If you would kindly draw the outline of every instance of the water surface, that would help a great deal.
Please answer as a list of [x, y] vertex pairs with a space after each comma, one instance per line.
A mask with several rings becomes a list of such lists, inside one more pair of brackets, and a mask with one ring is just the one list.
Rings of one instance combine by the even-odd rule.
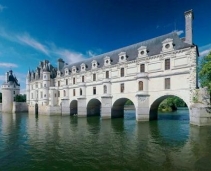
[[182, 110], [172, 114], [159, 114], [159, 121], [141, 122], [135, 122], [134, 110], [127, 110], [124, 118], [108, 120], [102, 120], [98, 117], [81, 118], [66, 116], [40, 116], [36, 119], [34, 115], [23, 114], [0, 114], [0, 170], [13, 170], [17, 171], [21, 170], [61, 170], [84, 171], [142, 171], [179, 170], [210, 170], [211, 166], [211, 127], [199, 127], [189, 125], [188, 114], [188, 110]]

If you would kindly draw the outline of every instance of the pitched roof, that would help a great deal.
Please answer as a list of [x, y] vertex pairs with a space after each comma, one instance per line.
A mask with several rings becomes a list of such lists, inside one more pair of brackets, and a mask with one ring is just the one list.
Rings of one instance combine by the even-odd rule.
[[63, 70], [66, 68], [70, 69], [74, 66], [76, 66], [80, 71], [80, 66], [83, 62], [87, 66], [86, 70], [91, 70], [91, 63], [94, 59], [95, 60], [99, 63], [98, 68], [100, 68], [104, 66], [104, 58], [107, 56], [109, 56], [111, 60], [112, 60], [111, 65], [117, 64], [119, 60], [119, 58], [118, 54], [121, 52], [126, 52], [127, 58], [128, 56], [127, 61], [131, 61], [136, 59], [138, 56], [138, 48], [142, 46], [146, 46], [147, 47], [148, 55], [149, 56], [155, 55], [160, 53], [162, 50], [162, 42], [168, 38], [173, 39], [174, 49], [177, 50], [185, 48], [192, 46], [192, 45], [186, 43], [182, 40], [179, 37], [176, 32], [172, 32], [167, 34], [154, 38], [144, 41], [128, 46], [112, 51], [96, 56], [93, 57], [86, 60], [80, 61], [79, 62], [67, 65], [64, 66]]

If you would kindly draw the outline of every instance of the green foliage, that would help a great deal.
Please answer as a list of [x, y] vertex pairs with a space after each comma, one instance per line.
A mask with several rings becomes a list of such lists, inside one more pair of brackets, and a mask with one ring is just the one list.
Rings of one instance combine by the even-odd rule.
[[125, 104], [126, 105], [134, 105], [132, 101], [128, 100]]
[[2, 93], [0, 93], [0, 103], [2, 103]]
[[181, 99], [179, 97], [173, 96], [175, 97], [171, 97], [167, 98], [160, 103], [158, 110], [161, 111], [165, 112], [169, 112], [177, 110], [177, 107], [186, 107], [186, 103]]
[[15, 96], [15, 101], [18, 102], [26, 102], [26, 95], [25, 94], [23, 95], [20, 94]]
[[199, 65], [199, 71], [200, 69], [199, 75], [200, 83], [202, 87], [208, 87], [208, 89], [211, 93], [211, 51], [209, 54], [202, 59]]

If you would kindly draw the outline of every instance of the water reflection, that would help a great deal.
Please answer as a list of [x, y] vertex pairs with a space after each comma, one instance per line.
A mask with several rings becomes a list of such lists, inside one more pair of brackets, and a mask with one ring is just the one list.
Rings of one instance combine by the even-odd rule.
[[0, 159], [1, 157], [0, 168], [3, 170], [84, 170], [88, 171], [99, 170], [131, 170], [135, 171], [148, 170], [209, 170], [211, 161], [211, 148], [210, 144], [211, 140], [211, 127], [202, 127], [190, 126], [188, 120], [162, 120], [147, 122], [136, 122], [134, 111], [125, 111], [125, 117], [111, 120], [102, 120], [98, 117], [80, 118], [72, 116], [71, 117], [53, 116], [40, 116], [37, 119], [34, 115], [22, 114], [10, 115], [0, 114]]

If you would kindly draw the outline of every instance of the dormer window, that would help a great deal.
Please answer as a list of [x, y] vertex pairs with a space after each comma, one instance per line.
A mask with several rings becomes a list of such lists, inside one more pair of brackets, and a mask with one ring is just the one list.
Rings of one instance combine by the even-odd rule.
[[104, 59], [104, 66], [109, 66], [111, 64], [111, 60], [109, 56], [106, 56]]
[[76, 73], [77, 70], [75, 65], [74, 67], [73, 65], [72, 69], [72, 73]]
[[94, 60], [92, 62], [92, 69], [96, 69], [97, 67], [97, 62], [98, 61]]
[[140, 46], [142, 47], [138, 48], [138, 57], [141, 57], [139, 58], [144, 57], [148, 56], [147, 52], [148, 54], [147, 50], [147, 47], [145, 46]]
[[163, 46], [162, 47], [162, 52], [166, 52], [174, 50], [173, 43], [173, 39], [168, 38], [162, 42]]
[[65, 75], [68, 75], [69, 73], [69, 71], [67, 67], [65, 70]]
[[59, 71], [57, 71], [57, 76], [60, 77], [61, 76], [61, 72]]
[[86, 66], [83, 62], [80, 66], [81, 66], [81, 72], [86, 71]]
[[126, 57], [127, 59], [126, 52], [122, 52], [118, 54], [119, 56], [119, 62], [126, 62], [127, 61]]

